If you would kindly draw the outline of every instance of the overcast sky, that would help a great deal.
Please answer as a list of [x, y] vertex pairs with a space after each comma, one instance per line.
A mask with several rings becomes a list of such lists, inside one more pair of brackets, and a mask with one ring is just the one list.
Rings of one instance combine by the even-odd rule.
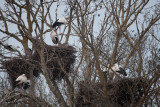
[[[65, 6], [61, 5], [63, 6], [59, 6], [58, 11], [58, 17], [60, 17], [64, 16], [64, 14]], [[160, 0], [150, 0], [150, 1], [146, 7], [145, 8], [152, 6], [158, 3], [159, 3]], [[58, 3], [54, 3], [54, 5], [52, 7], [50, 12], [52, 13], [53, 11], [52, 17], [54, 22], [56, 20], [55, 17], [54, 12], [55, 14], [55, 8], [57, 4]], [[100, 20], [104, 15], [103, 14], [103, 10], [97, 14], [100, 14], [100, 17], [95, 17], [98, 18], [94, 21], [97, 21], [94, 23], [97, 23], [97, 29], [99, 27], [98, 23]], [[47, 44], [52, 45], [53, 44], [50, 38], [49, 33], [48, 34], [44, 36], [46, 37], [45, 41]], [[78, 41], [74, 38], [76, 37], [71, 36], [73, 37], [70, 37], [69, 44], [73, 45], [74, 44]], [[9, 39], [8, 44], [9, 44], [20, 45], [18, 44], [17, 43], [14, 39]], [[0, 7], [1, 8], [3, 9], [4, 7], [4, 0], [1, 0]], [[14, 27], [12, 29], [8, 29], [12, 32], [13, 32], [17, 30], [18, 29]], [[0, 33], [0, 38], [6, 35], [4, 35], [4, 34]], [[3, 29], [3, 26], [0, 25], [0, 29]], [[24, 19], [26, 18], [25, 16]], [[63, 31], [63, 26], [62, 29]], [[49, 28], [44, 28], [47, 29]], [[96, 28], [95, 29], [96, 31]]]
[[[103, 17], [104, 16], [103, 12], [104, 14], [104, 10], [100, 10], [102, 11], [99, 11], [100, 17], [96, 17], [95, 24], [96, 25], [95, 28], [95, 32], [98, 32], [98, 30], [97, 30], [100, 25], [98, 25], [98, 24]], [[76, 37], [72, 36], [71, 36], [69, 40], [69, 44], [72, 45], [76, 45], [76, 46], [80, 45], [78, 43], [78, 39]], [[61, 17], [65, 15], [63, 14], [65, 9], [65, 8], [63, 5], [59, 7], [58, 10], [58, 17]], [[153, 6], [158, 3], [159, 3], [160, 0], [150, 0], [150, 1], [146, 7], [144, 8], [147, 8]], [[50, 38], [49, 33], [45, 35], [45, 42], [50, 45], [54, 45], [53, 44]], [[17, 45], [21, 46], [22, 49], [22, 45], [15, 40], [13, 39], [9, 39], [8, 44]], [[55, 7], [56, 3], [52, 6], [51, 11], [52, 13], [53, 11], [52, 17], [54, 22], [56, 20], [55, 17], [54, 12], [55, 14]], [[1, 8], [3, 9], [4, 7], [4, 0], [1, 0], [0, 7]], [[18, 29], [14, 27], [11, 29], [9, 29], [9, 31], [14, 32]], [[0, 32], [0, 39], [5, 36], [6, 36], [6, 35]], [[133, 24], [132, 29], [136, 29], [134, 25]], [[3, 29], [3, 26], [0, 25], [0, 29]], [[142, 16], [141, 18], [141, 14], [139, 17], [139, 20], [141, 20]], [[0, 75], [0, 76], [4, 76], [1, 72]], [[45, 27], [45, 29], [50, 29], [46, 27]], [[24, 19], [26, 18], [24, 15]], [[160, 11], [160, 10], [156, 10], [159, 11]], [[62, 29], [63, 31], [63, 26]], [[31, 45], [30, 46], [31, 48]], [[21, 52], [21, 49], [20, 50]]]
[[[99, 23], [100, 23], [104, 16], [104, 12], [106, 11], [102, 10], [100, 12], [99, 10], [96, 14], [95, 12], [96, 16], [96, 19], [94, 23], [95, 23], [94, 32], [98, 32], [98, 30], [100, 27]], [[76, 45], [77, 47], [80, 46], [80, 45], [77, 38], [75, 36], [71, 36], [69, 40], [69, 45], [74, 45], [72, 46]], [[62, 5], [60, 7], [59, 5], [58, 12], [58, 18], [63, 17], [61, 16], [65, 16], [64, 11], [65, 11], [65, 7], [66, 6]], [[54, 13], [50, 15], [53, 15], [51, 16], [54, 22], [56, 20], [55, 15], [55, 11], [57, 3], [53, 3], [53, 5], [51, 9], [50, 8], [50, 13]], [[17, 45], [21, 46], [21, 47], [21, 49], [19, 49], [19, 52], [20, 50], [22, 54], [22, 52], [21, 50], [22, 48], [22, 47], [23, 46], [14, 39], [12, 38], [8, 40], [8, 44]], [[50, 38], [50, 33], [48, 33], [44, 35], [45, 39], [45, 42], [49, 45], [53, 45], [53, 44]], [[146, 7], [144, 8], [148, 9], [146, 8], [151, 7], [160, 2], [160, 0], [150, 0], [150, 1]], [[12, 32], [18, 31], [16, 27], [14, 26], [12, 27], [8, 27], [10, 28], [9, 31]], [[4, 0], [1, 0], [0, 7], [0, 8], [4, 9]], [[6, 35], [0, 32], [0, 40], [3, 37], [7, 36]], [[129, 28], [132, 29], [134, 29], [132, 30], [136, 29], [134, 24]], [[141, 16], [143, 15], [139, 15], [138, 19], [140, 20], [144, 19]], [[0, 25], [0, 29], [3, 29], [4, 27]], [[23, 15], [24, 19], [26, 19], [26, 15]], [[46, 25], [44, 29], [49, 29]], [[100, 17], [97, 16], [97, 14], [100, 14]], [[64, 27], [62, 25], [62, 31]], [[31, 49], [31, 44], [29, 46]], [[11, 26], [13, 25], [8, 25]], [[63, 40], [62, 43], [64, 42]], [[157, 11], [159, 11], [158, 9]], [[145, 9], [144, 10], [145, 12]]]

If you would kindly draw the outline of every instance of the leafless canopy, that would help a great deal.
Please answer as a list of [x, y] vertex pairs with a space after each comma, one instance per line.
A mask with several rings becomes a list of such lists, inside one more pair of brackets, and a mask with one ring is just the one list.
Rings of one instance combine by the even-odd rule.
[[[19, 59], [26, 64], [32, 66], [27, 69], [28, 75], [33, 83], [28, 93], [17, 94], [16, 90], [9, 90], [9, 94], [4, 95], [4, 88], [10, 89], [11, 82], [5, 82], [5, 80], [9, 80], [10, 76], [0, 78], [1, 85], [0, 90], [2, 90], [0, 104], [8, 105], [12, 103], [18, 106], [27, 104], [31, 106], [34, 105], [42, 105], [68, 107], [66, 106], [75, 107], [86, 107], [91, 106], [95, 107], [104, 106], [128, 106], [132, 107], [137, 106], [160, 106], [160, 55], [160, 38], [159, 34], [160, 22], [160, 1], [158, 0], [153, 1], [149, 0], [64, 0], [42, 0], [38, 1], [34, 0], [5, 0], [0, 8], [0, 35], [0, 45], [0, 59], [1, 65], [5, 62]], [[48, 39], [54, 21], [61, 16], [65, 16], [69, 22], [63, 26], [63, 35], [59, 36], [60, 43], [59, 46], [49, 46], [53, 45], [49, 37]], [[113, 71], [112, 73], [106, 72], [104, 77], [103, 69], [109, 64], [112, 65], [118, 62], [126, 71], [128, 75], [127, 77], [117, 74]], [[11, 52], [4, 48], [7, 42], [8, 41], [14, 41], [14, 43], [11, 42], [7, 44], [19, 45], [22, 48], [24, 48], [24, 53], [20, 50], [13, 52], [13, 57], [9, 56]], [[62, 71], [64, 76], [58, 82], [57, 79], [53, 79], [58, 71]], [[40, 76], [37, 78], [33, 76], [34, 69], [39, 70]], [[3, 72], [2, 77], [6, 71], [3, 66], [0, 66]]]

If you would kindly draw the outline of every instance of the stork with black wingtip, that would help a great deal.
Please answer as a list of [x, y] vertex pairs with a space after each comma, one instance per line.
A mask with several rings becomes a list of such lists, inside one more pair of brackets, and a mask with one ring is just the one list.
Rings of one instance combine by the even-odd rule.
[[110, 68], [113, 70], [116, 72], [117, 72], [125, 76], [127, 76], [127, 74], [124, 68], [122, 68], [120, 64], [119, 66], [117, 62], [116, 64], [115, 64]]
[[25, 90], [29, 88], [31, 84], [30, 80], [28, 80], [25, 74], [23, 74], [19, 76], [16, 80], [17, 83], [18, 81], [18, 85], [23, 85], [21, 86], [23, 90]]
[[61, 30], [61, 25], [67, 24], [67, 21], [65, 17], [64, 16], [58, 19], [53, 23], [52, 27], [55, 28], [58, 26], [59, 28], [59, 34], [62, 35]]
[[[123, 76], [127, 76], [127, 74], [124, 68], [120, 67], [122, 66], [117, 64], [119, 63], [115, 63], [113, 66], [112, 65], [110, 70], [109, 68], [109, 73], [113, 72], [112, 71], [113, 69], [113, 71], [123, 75]], [[109, 64], [107, 66], [108, 68], [105, 67], [103, 71], [104, 72], [108, 71], [109, 66], [111, 65]]]

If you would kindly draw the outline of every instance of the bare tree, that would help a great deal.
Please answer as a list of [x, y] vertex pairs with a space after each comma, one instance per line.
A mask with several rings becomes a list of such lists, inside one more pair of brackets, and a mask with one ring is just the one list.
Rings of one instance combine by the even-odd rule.
[[[90, 87], [92, 91], [96, 93], [96, 96], [101, 95], [103, 99], [101, 101], [106, 104], [102, 106], [113, 106], [111, 98], [112, 91], [107, 87], [111, 86], [109, 82], [113, 82], [113, 85], [122, 84], [117, 81], [124, 80], [131, 81], [133, 79], [141, 78], [140, 81], [147, 84], [143, 90], [143, 95], [139, 94], [138, 102], [134, 100], [134, 88], [128, 83], [128, 90], [132, 93], [130, 99], [133, 100], [124, 105], [123, 102], [114, 101], [122, 106], [135, 106], [135, 105], [142, 106], [146, 105], [155, 106], [153, 105], [159, 106], [160, 88], [159, 84], [160, 78], [159, 68], [160, 64], [159, 47], [160, 49], [160, 39], [158, 34], [160, 14], [159, 9], [160, 4], [157, 0], [157, 4], [150, 6], [151, 1], [147, 0], [138, 1], [140, 0], [102, 0], [98, 1], [92, 0], [88, 0], [82, 1], [78, 0], [56, 1], [49, 1], [43, 0], [39, 1], [29, 0], [24, 1], [18, 0], [19, 1], [5, 0], [4, 7], [0, 9], [0, 23], [3, 27], [0, 32], [7, 36], [1, 37], [1, 44], [5, 47], [5, 41], [12, 38], [24, 47], [25, 56], [19, 51], [14, 55], [33, 67], [29, 71], [31, 80], [35, 81], [33, 74], [33, 68], [38, 69], [45, 78], [49, 89], [52, 96], [43, 97], [42, 94], [46, 93], [42, 89], [38, 98], [34, 91], [31, 91], [32, 95], [21, 94], [24, 97], [30, 100], [37, 105], [41, 105], [40, 100], [44, 105], [53, 106], [55, 104], [48, 100], [54, 95], [56, 99], [53, 99], [59, 106], [64, 107], [70, 106], [71, 107], [77, 106], [77, 96], [79, 96], [83, 99], [84, 103], [88, 102], [96, 106], [99, 104], [88, 98], [84, 95], [80, 95], [77, 90], [80, 90], [82, 86]], [[55, 55], [58, 59], [58, 54], [51, 56], [48, 52], [49, 49], [44, 41], [46, 35], [47, 37], [52, 29], [52, 25], [55, 20], [52, 19], [58, 18], [60, 6], [65, 6], [63, 14], [65, 14], [68, 21], [68, 24], [64, 28], [63, 34], [61, 37], [60, 42], [65, 41], [65, 44], [59, 44], [59, 49], [66, 45], [75, 37], [77, 41], [75, 45], [77, 52], [77, 59], [74, 65], [74, 71], [68, 74], [65, 69], [64, 64], [60, 59], [57, 62], [63, 72], [64, 72], [65, 76], [58, 84], [57, 80], [50, 79], [53, 77], [51, 69], [55, 69], [55, 67], [51, 68], [48, 64]], [[104, 78], [103, 70], [108, 64], [113, 65], [116, 63], [120, 64], [127, 70], [128, 77], [124, 77], [113, 72], [111, 74], [107, 73]], [[39, 60], [36, 60], [34, 64], [27, 60], [32, 57], [33, 53], [39, 56]], [[1, 56], [8, 60], [13, 60], [7, 53], [3, 53]], [[5, 102], [14, 97], [17, 98], [20, 94], [14, 95], [14, 93], [11, 98], [2, 100], [0, 103]], [[41, 86], [33, 83], [31, 89], [32, 90], [36, 87]], [[28, 48], [31, 43], [32, 51]], [[138, 87], [139, 83], [132, 86]], [[13, 26], [16, 29], [13, 33]], [[4, 63], [2, 59], [0, 63]], [[52, 11], [54, 7], [55, 11]], [[83, 85], [78, 85], [82, 83]]]

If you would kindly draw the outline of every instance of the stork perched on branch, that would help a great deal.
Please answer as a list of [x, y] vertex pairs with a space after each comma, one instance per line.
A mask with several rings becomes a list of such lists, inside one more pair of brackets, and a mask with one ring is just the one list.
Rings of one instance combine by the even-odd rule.
[[52, 26], [54, 28], [58, 26], [59, 28], [59, 34], [61, 35], [62, 34], [61, 31], [61, 25], [66, 24], [67, 24], [67, 21], [65, 17], [64, 16], [60, 18], [55, 21]]

